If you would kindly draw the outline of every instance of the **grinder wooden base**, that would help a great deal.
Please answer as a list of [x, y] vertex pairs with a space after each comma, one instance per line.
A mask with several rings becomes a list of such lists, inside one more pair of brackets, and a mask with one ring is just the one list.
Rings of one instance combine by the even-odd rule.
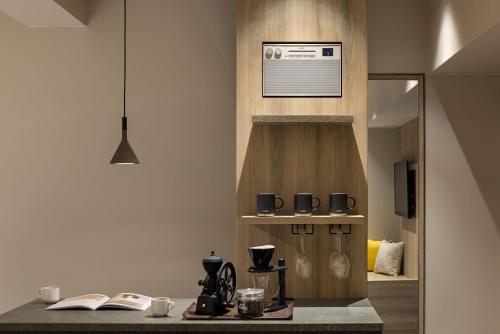
[[186, 320], [291, 320], [293, 317], [293, 302], [289, 302], [288, 307], [277, 311], [264, 313], [262, 316], [253, 318], [240, 317], [238, 313], [237, 307], [230, 308], [227, 313], [220, 315], [215, 316], [209, 315], [200, 315], [196, 314], [196, 303], [194, 302], [183, 312], [183, 319]]

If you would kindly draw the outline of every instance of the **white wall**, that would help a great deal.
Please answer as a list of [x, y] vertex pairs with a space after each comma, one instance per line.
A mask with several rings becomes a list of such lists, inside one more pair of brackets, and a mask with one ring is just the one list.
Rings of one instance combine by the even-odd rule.
[[[500, 78], [474, 78], [476, 85], [464, 83], [472, 79], [453, 77], [445, 82], [430, 82], [427, 87], [427, 123], [426, 230], [426, 329], [429, 334], [491, 333], [500, 328], [499, 308], [500, 290], [497, 285], [500, 274], [500, 219], [494, 218], [487, 204], [493, 199], [494, 210], [499, 211], [500, 177], [498, 173], [498, 165], [500, 158], [495, 150], [500, 142], [499, 100]], [[487, 188], [494, 193], [482, 192], [478, 183], [478, 175], [471, 168], [479, 158], [468, 155], [461, 141], [479, 140], [483, 144], [474, 148], [480, 156], [492, 156], [497, 161], [493, 166], [483, 165], [479, 167], [492, 168], [493, 178], [489, 178]], [[468, 124], [475, 129], [473, 133], [467, 134], [455, 131], [457, 123], [449, 121], [457, 114], [464, 116], [468, 115]], [[471, 103], [489, 105], [482, 113], [466, 106]], [[482, 90], [486, 86], [476, 84], [484, 80], [493, 80], [497, 83], [487, 91]], [[490, 131], [495, 131], [497, 139], [493, 145]], [[443, 104], [442, 101], [451, 101], [463, 106]], [[463, 91], [464, 84], [469, 94]]]
[[427, 52], [428, 29], [427, 18], [427, 0], [368, 0], [368, 65], [370, 73], [390, 73], [394, 72], [405, 73], [421, 73], [425, 72], [428, 57]]
[[394, 178], [393, 165], [398, 159], [400, 146], [399, 141], [398, 129], [369, 129], [368, 136], [368, 210], [368, 238], [374, 240], [388, 240], [399, 241], [400, 237], [400, 218], [394, 214]]
[[0, 221], [0, 312], [35, 298], [39, 287], [48, 284], [61, 284], [65, 296], [91, 292], [110, 294], [130, 290], [149, 295], [196, 296], [199, 291], [197, 280], [203, 278], [201, 260], [212, 248], [229, 260], [234, 260], [235, 205], [235, 3], [230, 0], [128, 1], [128, 107], [130, 140], [141, 162], [139, 166], [111, 166], [109, 161], [120, 140], [122, 94], [122, 0], [91, 1], [91, 20], [87, 29], [29, 29], [0, 13], [0, 144], [1, 162]]
[[429, 38], [430, 42], [430, 65], [432, 70], [437, 68], [447, 61], [481, 34], [490, 28], [496, 23], [500, 21], [500, 1], [496, 0], [482, 0], [478, 1], [464, 0], [429, 0], [430, 8], [430, 34]]
[[[496, 152], [500, 137], [500, 81], [500, 77], [457, 76], [441, 77], [432, 75], [427, 87], [427, 155], [428, 159], [427, 172], [427, 284], [426, 288], [427, 304], [427, 328], [430, 333], [463, 333], [496, 331], [500, 326], [500, 308], [497, 301], [500, 297], [498, 282], [500, 271], [500, 177], [498, 171], [500, 157]], [[433, 1], [430, 12], [431, 34], [431, 67], [436, 68], [489, 28], [500, 19], [500, 1], [483, 0], [480, 4], [461, 0]], [[443, 307], [443, 300], [450, 304], [453, 308]], [[457, 314], [468, 315], [457, 320]]]

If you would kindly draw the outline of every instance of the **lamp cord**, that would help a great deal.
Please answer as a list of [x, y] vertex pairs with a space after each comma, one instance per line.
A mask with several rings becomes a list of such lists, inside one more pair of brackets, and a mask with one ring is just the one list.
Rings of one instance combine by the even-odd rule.
[[123, 45], [124, 49], [123, 56], [124, 62], [123, 67], [124, 65], [123, 76], [123, 117], [126, 117], [126, 67], [127, 69], [126, 63], [127, 59], [126, 58], [126, 37], [127, 17], [127, 0], [124, 0], [124, 17], [123, 24], [124, 22], [123, 35]]

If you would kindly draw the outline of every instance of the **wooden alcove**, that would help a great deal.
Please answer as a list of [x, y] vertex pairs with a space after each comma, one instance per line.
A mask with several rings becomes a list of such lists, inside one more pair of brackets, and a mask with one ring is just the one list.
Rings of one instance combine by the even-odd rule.
[[[237, 266], [239, 287], [249, 287], [251, 283], [247, 269], [251, 264], [247, 249], [251, 246], [271, 243], [277, 245], [274, 261], [283, 256], [290, 268], [287, 272], [287, 296], [298, 298], [333, 298], [366, 297], [366, 255], [367, 225], [365, 217], [367, 212], [367, 79], [366, 0], [239, 0], [237, 12], [237, 237]], [[343, 42], [343, 96], [339, 98], [262, 98], [261, 46], [263, 41]], [[342, 244], [351, 262], [351, 272], [348, 280], [335, 280], [329, 269], [329, 255], [334, 249], [334, 238], [329, 232], [329, 224], [351, 224], [351, 234], [343, 236]], [[314, 234], [304, 236], [306, 250], [312, 255], [313, 270], [312, 279], [304, 280], [295, 275], [295, 254], [299, 249], [300, 237], [291, 233], [291, 223], [314, 223]], [[344, 218], [327, 217], [329, 192], [347, 192], [357, 199], [356, 216]], [[285, 205], [280, 214], [289, 217], [255, 218], [256, 194], [260, 192], [273, 192], [284, 197]], [[322, 203], [317, 217], [296, 220], [293, 216], [293, 194], [297, 192], [311, 192], [320, 196]]]

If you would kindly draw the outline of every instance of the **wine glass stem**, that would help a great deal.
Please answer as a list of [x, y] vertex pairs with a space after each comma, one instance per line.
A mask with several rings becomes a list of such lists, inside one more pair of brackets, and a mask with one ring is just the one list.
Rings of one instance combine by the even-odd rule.
[[343, 234], [340, 234], [336, 236], [337, 238], [337, 251], [340, 252], [342, 251], [341, 241], [342, 235]]

